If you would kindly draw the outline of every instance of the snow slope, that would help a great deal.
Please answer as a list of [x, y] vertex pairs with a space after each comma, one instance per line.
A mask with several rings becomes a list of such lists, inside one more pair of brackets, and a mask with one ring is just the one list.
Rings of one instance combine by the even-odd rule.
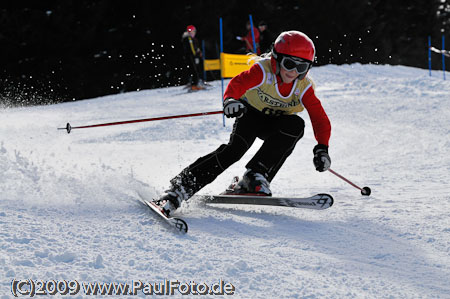
[[[73, 126], [188, 113], [221, 110], [220, 82], [214, 82], [211, 90], [188, 94], [180, 87], [135, 92], [58, 105], [0, 110], [0, 297], [12, 299], [11, 284], [12, 279], [59, 280], [86, 282], [162, 282], [166, 280], [212, 284], [222, 280], [235, 286], [234, 298], [450, 298], [450, 82], [442, 80], [437, 72], [430, 78], [427, 71], [406, 66], [351, 65], [315, 67], [311, 72], [317, 86], [317, 93], [333, 124], [330, 148], [332, 168], [360, 185], [372, 187], [372, 197], [362, 197], [359, 191], [331, 174], [315, 172], [312, 162], [312, 149], [315, 143], [307, 113], [301, 113], [307, 124], [306, 133], [273, 182], [272, 189], [276, 195], [307, 195], [328, 191], [335, 199], [335, 206], [324, 211], [269, 207], [207, 206], [194, 198], [183, 205], [178, 214], [188, 222], [190, 231], [184, 237], [168, 230], [137, 202], [136, 190], [145, 189], [156, 196], [166, 188], [169, 180], [191, 162], [228, 141], [232, 121], [222, 127], [222, 116], [217, 115], [79, 130], [69, 134], [55, 129], [70, 122]], [[243, 173], [245, 164], [261, 143], [257, 142], [242, 159], [199, 193], [204, 194], [220, 192], [228, 185], [232, 177]], [[82, 288], [74, 298], [85, 297]]]

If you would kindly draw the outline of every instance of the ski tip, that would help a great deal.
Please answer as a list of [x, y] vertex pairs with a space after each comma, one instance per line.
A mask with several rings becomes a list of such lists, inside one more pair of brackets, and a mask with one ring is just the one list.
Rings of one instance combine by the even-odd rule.
[[[322, 207], [327, 208], [333, 206], [334, 202], [334, 199], [330, 194], [324, 193], [317, 194], [322, 197], [321, 200], [324, 200]], [[325, 207], [326, 204], [328, 204], [328, 207]]]
[[173, 218], [169, 218], [177, 221], [174, 224], [175, 228], [177, 228], [181, 233], [186, 234], [188, 231], [188, 226], [186, 222], [182, 219], [174, 217]]
[[138, 200], [145, 206], [149, 208], [157, 215], [162, 219], [170, 226], [180, 233], [185, 234], [188, 232], [188, 226], [186, 222], [182, 219], [174, 217], [167, 216], [161, 209], [160, 207], [156, 205], [151, 201], [141, 198]]

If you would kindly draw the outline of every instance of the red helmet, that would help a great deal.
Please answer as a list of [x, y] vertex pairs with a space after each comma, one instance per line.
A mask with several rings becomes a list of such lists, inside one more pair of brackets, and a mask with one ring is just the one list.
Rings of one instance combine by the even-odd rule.
[[315, 48], [313, 43], [311, 39], [305, 34], [301, 32], [297, 31], [287, 31], [280, 34], [275, 41], [273, 49], [277, 53], [292, 56], [298, 57], [313, 62], [315, 54]]
[[188, 25], [186, 29], [188, 32], [194, 31], [195, 30], [196, 32], [196, 27], [193, 25]]
[[285, 56], [292, 56], [297, 57], [310, 62], [313, 63], [315, 55], [315, 48], [314, 44], [310, 38], [305, 34], [301, 32], [297, 31], [285, 31], [280, 34], [275, 41], [272, 50], [272, 57], [271, 62], [273, 70], [278, 75], [280, 68], [280, 63], [284, 55]]

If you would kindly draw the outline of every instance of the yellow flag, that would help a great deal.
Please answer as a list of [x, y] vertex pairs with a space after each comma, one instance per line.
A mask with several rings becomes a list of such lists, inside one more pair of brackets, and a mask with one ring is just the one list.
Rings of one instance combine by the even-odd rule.
[[220, 57], [221, 69], [221, 76], [224, 78], [230, 78], [235, 76], [242, 72], [247, 70], [254, 64], [254, 60], [251, 59], [254, 55], [233, 54], [221, 53]]
[[207, 71], [220, 70], [220, 59], [205, 59], [204, 62], [204, 70]]

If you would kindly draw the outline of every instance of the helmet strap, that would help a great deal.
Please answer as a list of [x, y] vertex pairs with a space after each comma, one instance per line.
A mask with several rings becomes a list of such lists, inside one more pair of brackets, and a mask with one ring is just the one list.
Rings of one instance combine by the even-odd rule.
[[281, 56], [275, 51], [274, 44], [272, 44], [272, 49], [271, 53], [273, 58], [274, 58], [275, 62], [275, 75], [279, 75], [280, 73], [281, 64], [280, 66], [279, 56]]
[[281, 68], [280, 63], [276, 60], [275, 59], [276, 63], [276, 75], [280, 75], [280, 72]]

